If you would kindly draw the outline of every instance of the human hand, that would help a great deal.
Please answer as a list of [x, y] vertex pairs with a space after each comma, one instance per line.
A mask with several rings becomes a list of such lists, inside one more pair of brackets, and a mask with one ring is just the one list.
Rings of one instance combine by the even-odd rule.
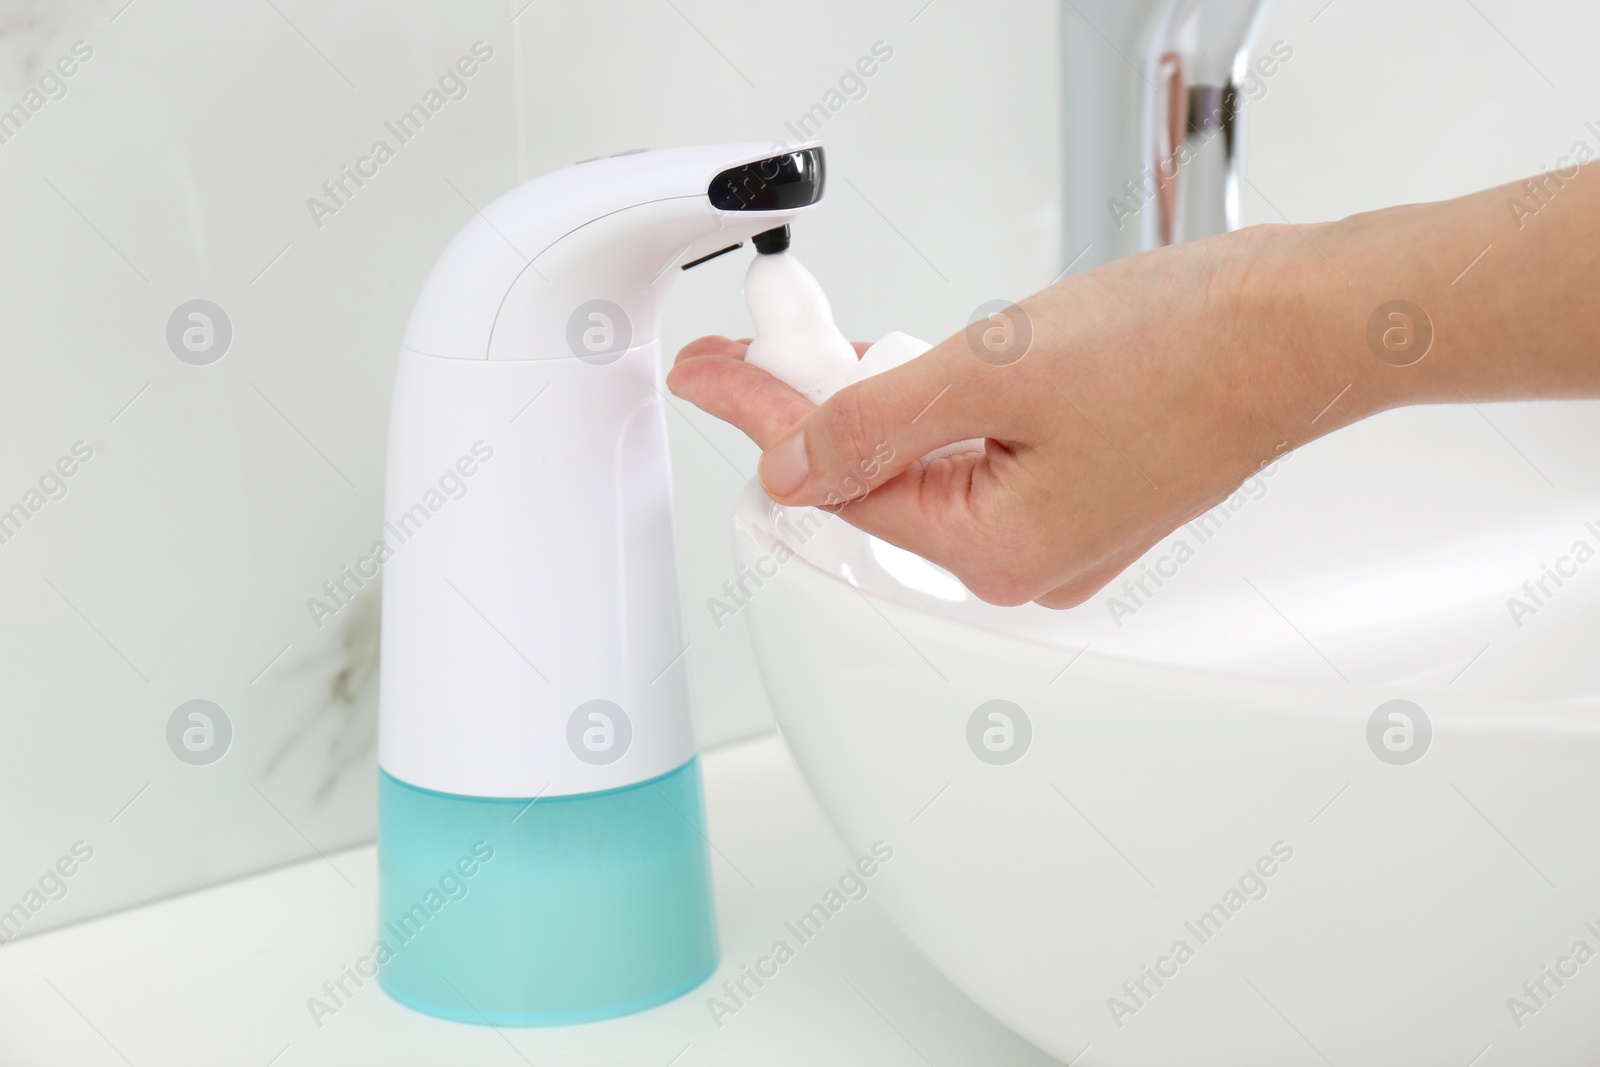
[[[1587, 173], [1567, 180], [1562, 222], [1509, 237], [1505, 201], [1523, 190], [1513, 185], [1445, 202], [1388, 209], [1318, 226], [1257, 226], [1116, 261], [1036, 293], [1004, 314], [1032, 329], [1031, 345], [1013, 362], [984, 356], [960, 333], [906, 364], [838, 392], [819, 407], [741, 358], [747, 342], [703, 337], [682, 349], [666, 380], [673, 392], [741, 429], [765, 450], [758, 471], [767, 494], [782, 504], [828, 506], [853, 525], [944, 567], [986, 602], [1067, 607], [1082, 603], [1173, 530], [1224, 500], [1246, 479], [1296, 446], [1389, 407], [1412, 403], [1600, 395], [1600, 368], [1591, 340], [1600, 327], [1593, 285], [1600, 272], [1600, 182]], [[1412, 362], [1377, 347], [1397, 297], [1427, 317], [1427, 345]], [[1495, 263], [1468, 286], [1456, 285], [1496, 241]], [[936, 449], [976, 437], [984, 447], [929, 458]]]
[[[783, 504], [829, 506], [850, 523], [945, 567], [985, 601], [1064, 607], [1079, 604], [1176, 527], [1220, 502], [1257, 470], [1305, 439], [1313, 418], [1342, 387], [1263, 328], [1269, 309], [1256, 306], [1271, 291], [1257, 283], [1279, 255], [1293, 255], [1283, 231], [1268, 228], [1154, 252], [1069, 279], [1024, 301], [1006, 314], [1025, 316], [1033, 337], [1022, 359], [980, 358], [959, 333], [910, 363], [841, 391], [819, 407], [742, 358], [747, 342], [705, 337], [682, 349], [667, 379], [673, 392], [738, 426], [765, 450], [759, 473], [769, 495]], [[923, 459], [942, 445], [983, 438], [985, 447]]]

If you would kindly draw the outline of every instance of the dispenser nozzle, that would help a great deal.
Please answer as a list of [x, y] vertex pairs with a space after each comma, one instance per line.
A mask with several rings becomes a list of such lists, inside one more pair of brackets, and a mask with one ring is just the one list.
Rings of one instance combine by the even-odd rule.
[[786, 251], [790, 245], [790, 227], [786, 224], [757, 234], [752, 238], [752, 243], [756, 252], [762, 255], [770, 255]]

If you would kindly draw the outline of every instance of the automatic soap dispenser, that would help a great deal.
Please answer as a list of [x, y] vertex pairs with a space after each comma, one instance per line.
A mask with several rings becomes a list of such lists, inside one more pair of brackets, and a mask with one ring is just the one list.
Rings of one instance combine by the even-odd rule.
[[435, 1016], [496, 1025], [554, 1025], [623, 1015], [673, 998], [705, 980], [718, 961], [700, 774], [686, 694], [659, 341], [661, 301], [679, 270], [791, 221], [822, 198], [823, 150], [745, 144], [635, 152], [579, 163], [525, 183], [476, 214], [446, 248], [425, 282], [408, 323], [395, 382], [388, 441], [380, 693], [379, 982], [398, 1001]]

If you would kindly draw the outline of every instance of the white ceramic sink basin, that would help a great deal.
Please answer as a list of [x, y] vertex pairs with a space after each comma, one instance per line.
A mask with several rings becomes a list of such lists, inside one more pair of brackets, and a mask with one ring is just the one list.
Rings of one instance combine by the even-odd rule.
[[[734, 517], [738, 557], [762, 582], [747, 602], [759, 662], [786, 742], [836, 828], [854, 849], [884, 838], [897, 852], [878, 899], [913, 943], [965, 993], [1040, 1048], [1075, 1066], [1594, 1065], [1600, 1055], [1600, 560], [1563, 565], [1573, 574], [1517, 626], [1506, 600], [1583, 540], [1600, 549], [1600, 408], [1577, 403], [1541, 409], [1540, 425], [1577, 458], [1548, 479], [1465, 409], [1398, 412], [1313, 444], [1273, 473], [1195, 550], [1118, 626], [1104, 596], [1067, 613], [975, 603], [949, 575], [815, 512], [788, 512], [751, 490]], [[1174, 551], [1172, 539], [1127, 573], [1134, 578]], [[1518, 410], [1492, 412], [1511, 426]]]

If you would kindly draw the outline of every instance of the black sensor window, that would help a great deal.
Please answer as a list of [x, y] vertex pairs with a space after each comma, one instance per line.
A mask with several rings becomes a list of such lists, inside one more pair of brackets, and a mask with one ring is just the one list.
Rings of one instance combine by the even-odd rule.
[[790, 210], [811, 205], [819, 201], [823, 193], [825, 173], [823, 150], [819, 146], [760, 160], [721, 172], [709, 183], [708, 196], [713, 207], [725, 211], [767, 211]]

